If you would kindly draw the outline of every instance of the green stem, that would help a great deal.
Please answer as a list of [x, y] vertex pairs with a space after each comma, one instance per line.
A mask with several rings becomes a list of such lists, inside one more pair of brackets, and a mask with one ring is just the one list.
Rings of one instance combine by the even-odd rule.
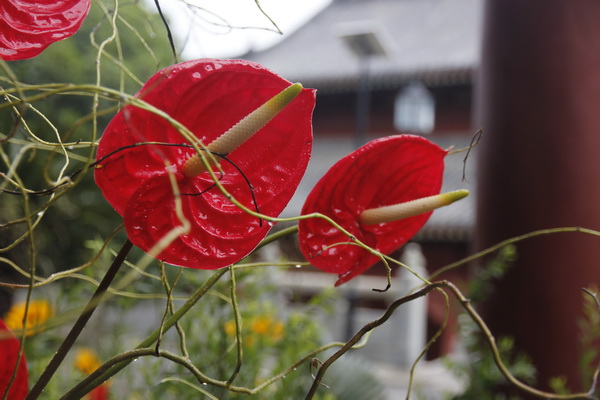
[[[179, 309], [166, 320], [162, 326], [151, 334], [142, 342], [135, 349], [143, 349], [152, 345], [161, 335], [169, 329], [191, 309], [228, 270], [226, 267], [215, 272]], [[100, 373], [93, 373], [83, 380], [63, 396], [60, 400], [80, 399], [96, 387], [100, 385], [130, 364], [132, 360], [125, 360], [114, 365], [107, 370]]]
[[33, 400], [38, 398], [64, 359], [78, 337], [84, 328], [95, 310], [102, 300], [110, 285], [120, 268], [133, 245], [129, 240], [126, 240], [118, 254], [91, 298], [59, 348], [34, 386], [25, 399], [26, 400]]
[[235, 320], [236, 328], [236, 337], [237, 357], [237, 361], [236, 366], [231, 376], [226, 383], [231, 384], [235, 379], [241, 370], [243, 359], [243, 351], [241, 331], [242, 331], [242, 317], [239, 309], [237, 300], [235, 272], [234, 268], [230, 266], [231, 292], [230, 290], [231, 297], [231, 301]]
[[293, 234], [298, 233], [298, 224], [282, 229], [271, 234], [261, 241], [257, 247], [256, 247], [255, 251], [260, 248], [266, 245], [276, 241], [283, 237]]

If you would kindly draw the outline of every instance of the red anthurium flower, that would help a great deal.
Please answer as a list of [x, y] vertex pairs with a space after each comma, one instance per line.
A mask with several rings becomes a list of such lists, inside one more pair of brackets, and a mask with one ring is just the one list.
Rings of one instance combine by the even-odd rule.
[[[410, 135], [397, 135], [374, 140], [337, 162], [317, 184], [308, 196], [302, 211], [303, 215], [318, 212], [330, 217], [360, 241], [384, 254], [389, 254], [403, 245], [424, 225], [435, 208], [445, 205], [466, 195], [464, 191], [435, 196], [440, 192], [446, 151], [422, 137]], [[299, 238], [301, 251], [313, 265], [327, 272], [340, 274], [336, 285], [340, 285], [365, 271], [381, 259], [359, 246], [349, 243], [350, 239], [324, 219], [312, 218], [299, 221]], [[387, 218], [390, 210], [380, 207], [402, 205], [401, 216], [393, 214], [392, 218]]]
[[99, 386], [92, 390], [86, 398], [88, 399], [86, 400], [108, 400], [110, 396], [109, 393], [109, 387], [107, 383], [106, 383]]
[[[12, 378], [17, 361], [20, 349], [20, 342], [6, 326], [4, 322], [0, 318], [0, 397], [2, 399]], [[28, 375], [25, 357], [24, 355], [20, 358], [16, 376], [13, 381], [7, 399], [16, 400], [24, 399], [28, 392]]]
[[[160, 71], [147, 82], [137, 96], [165, 112], [184, 125], [214, 153], [229, 155], [219, 162], [224, 174], [213, 168], [225, 189], [244, 205], [270, 217], [277, 217], [289, 201], [305, 171], [312, 148], [312, 113], [315, 103], [315, 92], [289, 82], [256, 63], [238, 60], [203, 59], [181, 63]], [[174, 190], [168, 173], [173, 173], [179, 190], [184, 214], [191, 224], [190, 232], [180, 236], [159, 255], [160, 259], [175, 265], [205, 269], [216, 269], [235, 263], [251, 252], [270, 230], [269, 224], [245, 212], [222, 195], [194, 150], [166, 120], [140, 108], [126, 106], [112, 120], [102, 136], [98, 149], [95, 179], [106, 199], [123, 217], [130, 241], [147, 252], [173, 228], [182, 225], [176, 214]], [[242, 138], [241, 143], [229, 139], [233, 136]]]
[[0, 5], [0, 58], [7, 60], [18, 60], [31, 58], [39, 54], [49, 45], [72, 35], [78, 30], [90, 9], [91, 0], [1, 0]]

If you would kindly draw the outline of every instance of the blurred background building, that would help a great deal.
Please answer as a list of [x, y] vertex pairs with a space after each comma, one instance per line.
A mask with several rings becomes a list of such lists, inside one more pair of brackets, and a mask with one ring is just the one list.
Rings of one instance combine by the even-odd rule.
[[[381, 136], [403, 133], [421, 134], [442, 146], [466, 147], [480, 127], [484, 132], [481, 146], [463, 165], [464, 155], [447, 156], [444, 191], [465, 187], [473, 193], [467, 200], [436, 212], [415, 240], [420, 246], [427, 271], [433, 271], [466, 255], [515, 236], [542, 229], [570, 226], [599, 227], [600, 221], [597, 205], [600, 198], [598, 157], [600, 114], [596, 109], [600, 95], [600, 25], [595, 22], [600, 15], [600, 3], [586, 1], [420, 0], [336, 0], [302, 27], [273, 48], [245, 55], [291, 80], [319, 89], [314, 119], [315, 152], [306, 177], [287, 212], [296, 216], [308, 191], [330, 165], [362, 143]], [[600, 281], [596, 266], [600, 249], [595, 238], [576, 233], [564, 234], [519, 243], [516, 261], [488, 296], [487, 318], [495, 334], [514, 337], [517, 351], [530, 355], [538, 371], [537, 385], [547, 389], [552, 378], [564, 377], [572, 391], [591, 384], [582, 380], [581, 361], [581, 329], [583, 302], [580, 288], [597, 286]], [[362, 286], [359, 279], [350, 297], [351, 309], [386, 306], [367, 293], [375, 281]], [[436, 330], [444, 316], [442, 300], [430, 296], [427, 316], [429, 336]], [[434, 357], [453, 351], [451, 327], [429, 356]], [[466, 267], [445, 277], [460, 283], [469, 279]], [[368, 273], [381, 278], [384, 272], [378, 266]], [[488, 259], [480, 259], [476, 267], [484, 267]], [[593, 370], [593, 361], [585, 368]]]
[[[334, 0], [331, 4], [278, 44], [264, 51], [251, 52], [240, 57], [257, 61], [289, 80], [317, 89], [317, 105], [314, 115], [314, 151], [306, 176], [283, 216], [299, 215], [304, 200], [314, 185], [336, 161], [366, 142], [379, 137], [404, 133], [423, 135], [444, 148], [467, 148], [479, 128], [474, 125], [474, 84], [480, 58], [483, 0]], [[435, 212], [406, 254], [426, 274], [469, 255], [474, 229], [476, 186], [476, 156], [466, 158], [465, 152], [447, 157], [443, 191], [467, 188], [472, 192], [467, 199]], [[380, 314], [382, 309], [408, 288], [401, 283], [401, 271], [395, 270], [396, 287], [386, 295], [377, 294], [371, 289], [386, 287], [385, 268], [380, 264], [339, 289], [346, 295], [344, 318], [333, 323], [336, 339], [343, 339]], [[375, 360], [408, 367], [424, 344], [425, 337], [417, 324], [407, 328], [407, 315], [401, 315], [392, 324], [382, 326], [372, 337], [366, 355]], [[336, 278], [308, 268], [301, 274], [291, 270], [286, 283], [297, 292], [309, 293], [331, 285]], [[445, 304], [442, 296], [433, 295], [428, 298], [427, 312], [422, 315], [430, 338], [444, 321]], [[454, 350], [454, 321], [427, 355], [432, 359]], [[469, 278], [466, 266], [445, 276], [464, 286]], [[285, 249], [286, 256], [303, 258], [293, 241]], [[407, 339], [418, 332], [424, 336], [416, 342]], [[393, 256], [402, 258], [402, 250]], [[408, 362], [407, 349], [413, 358]]]

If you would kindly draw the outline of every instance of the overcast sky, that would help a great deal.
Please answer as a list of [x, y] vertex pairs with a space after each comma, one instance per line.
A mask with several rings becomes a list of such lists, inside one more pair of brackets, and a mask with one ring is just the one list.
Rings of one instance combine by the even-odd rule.
[[[254, 0], [161, 0], [160, 5], [170, 21], [170, 27], [179, 39], [179, 43], [185, 43], [182, 59], [209, 57], [224, 58], [239, 56], [250, 50], [261, 50], [274, 44], [283, 37], [279, 34], [259, 28], [275, 29], [268, 19], [261, 13]], [[261, 0], [260, 5], [286, 35], [292, 32], [330, 3], [332, 0]], [[146, 0], [151, 8], [155, 8], [154, 0]], [[229, 25], [246, 29], [231, 29], [226, 26]]]

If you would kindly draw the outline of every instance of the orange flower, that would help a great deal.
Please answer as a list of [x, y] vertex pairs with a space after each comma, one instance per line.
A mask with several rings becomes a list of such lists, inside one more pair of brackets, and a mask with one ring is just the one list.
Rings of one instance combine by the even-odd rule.
[[[26, 335], [31, 336], [43, 332], [47, 321], [50, 317], [54, 315], [54, 311], [47, 300], [33, 300], [29, 302], [29, 306], [26, 323]], [[12, 331], [20, 331], [24, 328], [23, 323], [26, 307], [26, 302], [22, 302], [13, 305], [5, 316], [5, 323]]]
[[272, 322], [272, 319], [268, 317], [263, 316], [255, 318], [252, 322], [251, 329], [254, 334], [266, 336], [269, 334]]
[[[76, 351], [74, 363], [75, 368], [82, 372], [83, 374], [88, 375], [92, 373], [101, 366], [101, 362], [94, 350], [87, 348], [81, 348]], [[109, 383], [107, 382], [97, 387], [90, 392], [86, 398], [88, 400], [107, 400], [109, 397]]]
[[88, 375], [95, 371], [101, 364], [101, 362], [94, 351], [88, 348], [82, 348], [77, 351], [74, 362], [76, 369], [87, 375]]
[[[282, 321], [276, 320], [273, 317], [266, 315], [258, 316], [252, 318], [249, 332], [246, 330], [243, 331], [247, 333], [244, 337], [244, 342], [248, 347], [252, 347], [254, 343], [262, 337], [274, 341], [278, 341], [282, 338], [285, 326]], [[234, 320], [229, 320], [224, 325], [224, 330], [227, 335], [233, 337], [236, 333], [236, 325]]]
[[256, 335], [271, 339], [271, 340], [276, 341], [280, 340], [283, 335], [284, 325], [282, 321], [275, 320], [272, 316], [260, 316], [253, 319], [251, 326], [251, 331]]
[[232, 337], [236, 335], [236, 325], [234, 320], [229, 320], [231, 321], [227, 321], [224, 325], [224, 329], [227, 335]]

